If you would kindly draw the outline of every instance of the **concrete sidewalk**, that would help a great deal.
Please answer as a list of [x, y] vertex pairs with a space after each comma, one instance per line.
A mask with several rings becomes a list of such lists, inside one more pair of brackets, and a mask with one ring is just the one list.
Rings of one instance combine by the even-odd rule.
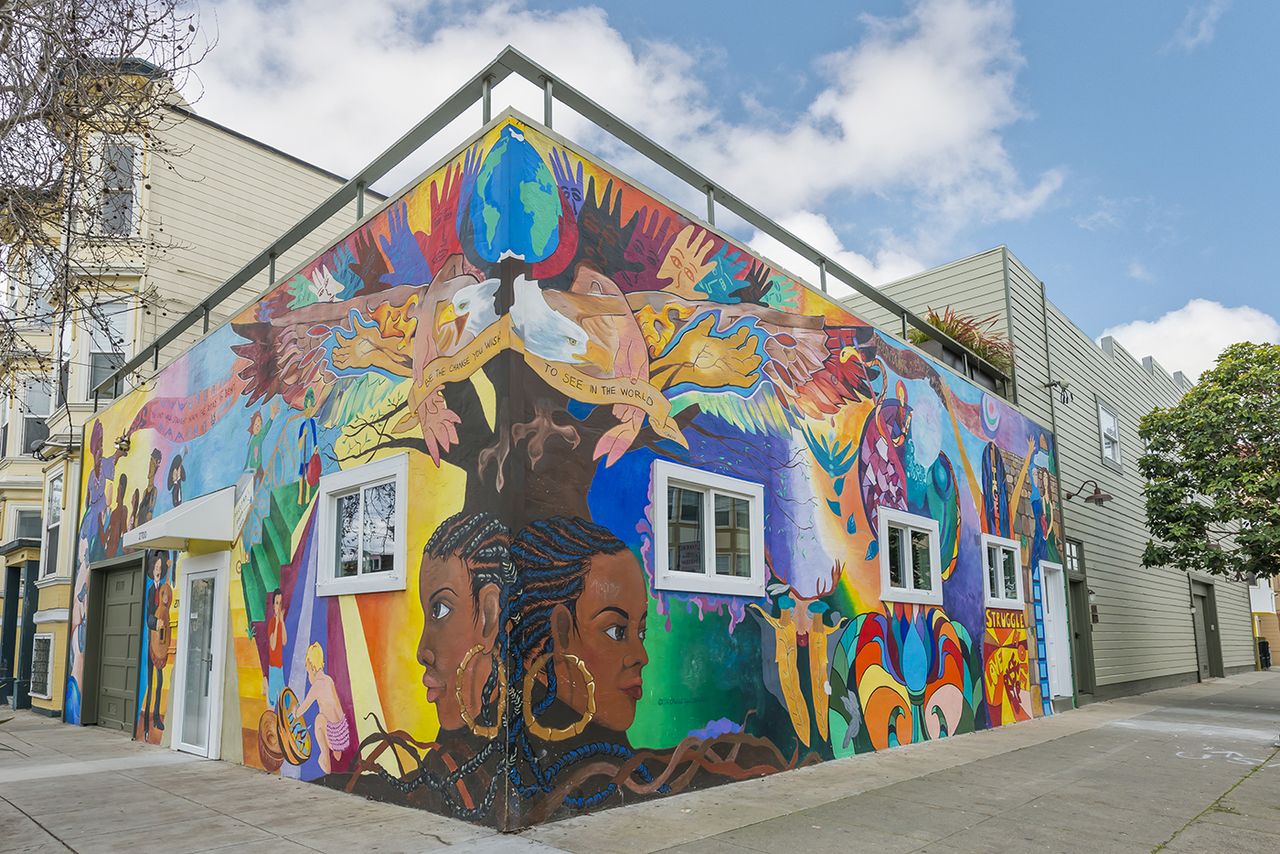
[[780, 775], [565, 820], [512, 837], [412, 810], [375, 803], [220, 762], [205, 762], [132, 742], [120, 735], [22, 714], [0, 729], [0, 851], [271, 852], [424, 851], [453, 845], [456, 852], [620, 852], [695, 851], [713, 854], [815, 854], [828, 851], [927, 852], [1073, 851], [1106, 852], [1280, 852], [1280, 673], [1252, 673], [1112, 702], [995, 730], [833, 762]]

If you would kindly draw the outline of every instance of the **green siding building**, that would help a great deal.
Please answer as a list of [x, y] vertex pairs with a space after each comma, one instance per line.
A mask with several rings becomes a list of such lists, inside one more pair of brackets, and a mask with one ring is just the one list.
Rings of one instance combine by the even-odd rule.
[[[1141, 477], [1136, 464], [1141, 451], [1138, 420], [1154, 407], [1174, 405], [1191, 384], [1181, 373], [1169, 374], [1150, 357], [1138, 359], [1109, 337], [1097, 344], [1047, 299], [1045, 285], [1004, 246], [883, 286], [886, 294], [917, 313], [948, 307], [979, 318], [996, 316], [1015, 347], [1010, 397], [1027, 413], [1051, 426], [1057, 437], [1062, 499], [1091, 481], [1114, 498], [1101, 505], [1081, 500], [1093, 492], [1092, 482], [1074, 499], [1059, 501], [1066, 538], [1064, 577], [1070, 618], [1072, 671], [1078, 697], [1085, 701], [1144, 691], [1254, 668], [1254, 643], [1247, 581], [1208, 577], [1171, 568], [1145, 569], [1140, 558], [1148, 538]], [[858, 298], [851, 307], [884, 328], [899, 332], [900, 320]]]

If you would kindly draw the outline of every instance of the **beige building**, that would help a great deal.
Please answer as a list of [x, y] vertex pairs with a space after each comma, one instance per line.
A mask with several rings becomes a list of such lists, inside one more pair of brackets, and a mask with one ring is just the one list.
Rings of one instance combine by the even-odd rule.
[[[1143, 568], [1142, 553], [1148, 538], [1142, 477], [1135, 464], [1142, 451], [1138, 422], [1151, 408], [1174, 405], [1191, 385], [1181, 373], [1170, 374], [1150, 358], [1135, 358], [1110, 337], [1096, 343], [1047, 298], [1046, 287], [1004, 246], [886, 285], [883, 292], [920, 315], [949, 307], [978, 318], [993, 316], [1015, 346], [1011, 397], [1025, 412], [1051, 426], [1056, 435], [1065, 544], [1063, 571], [1044, 583], [1063, 583], [1070, 629], [1071, 672], [1078, 699], [1103, 698], [1154, 689], [1253, 668], [1256, 661], [1248, 582], [1186, 572], [1176, 568]], [[859, 302], [858, 308], [868, 320], [897, 331], [898, 319]], [[1112, 497], [1103, 504], [1084, 501], [1096, 487]]]
[[[29, 323], [24, 337], [39, 351], [50, 354], [47, 365], [19, 365], [14, 369], [16, 392], [0, 405], [0, 555], [5, 559], [0, 627], [5, 657], [0, 658], [0, 702], [29, 702], [34, 709], [57, 716], [62, 708], [71, 598], [81, 473], [79, 464], [83, 422], [95, 409], [92, 388], [153, 341], [283, 232], [343, 185], [342, 178], [204, 118], [174, 95], [150, 144], [129, 137], [106, 140], [101, 149], [117, 164], [116, 179], [100, 189], [101, 241], [89, 265], [107, 290], [100, 317], [75, 316], [58, 343], [47, 319]], [[323, 248], [358, 216], [353, 203], [277, 260], [274, 268], [284, 272]], [[270, 282], [265, 272], [209, 313], [208, 328], [214, 328], [260, 294]], [[157, 365], [188, 347], [204, 331], [199, 323], [162, 353]], [[27, 299], [4, 288], [13, 317], [34, 316]], [[7, 247], [11, 258], [39, 262], [38, 249]], [[382, 200], [376, 193], [365, 194], [373, 206]]]
[[1280, 576], [1271, 578], [1259, 579], [1250, 587], [1251, 608], [1257, 640], [1266, 642], [1269, 656], [1273, 667], [1280, 654], [1280, 618], [1277, 614], [1277, 596], [1280, 592]]

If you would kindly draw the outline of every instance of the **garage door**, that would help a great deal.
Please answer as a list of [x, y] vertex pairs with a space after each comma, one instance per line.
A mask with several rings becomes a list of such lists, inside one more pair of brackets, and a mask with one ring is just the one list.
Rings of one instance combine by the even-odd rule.
[[102, 572], [104, 585], [102, 631], [99, 641], [98, 725], [133, 732], [136, 711], [141, 647], [143, 582], [142, 569], [140, 565], [110, 570]]

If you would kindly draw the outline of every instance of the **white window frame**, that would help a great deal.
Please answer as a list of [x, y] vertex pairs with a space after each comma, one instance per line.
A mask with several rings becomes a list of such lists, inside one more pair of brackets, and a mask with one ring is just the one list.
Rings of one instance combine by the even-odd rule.
[[23, 504], [10, 503], [6, 505], [4, 529], [5, 533], [3, 539], [7, 541], [18, 539], [18, 512], [34, 512], [41, 515], [41, 539], [44, 531], [43, 516], [43, 504], [21, 503]]
[[[1097, 402], [1098, 414], [1098, 421], [1101, 457], [1104, 464], [1117, 468], [1121, 468], [1123, 464], [1123, 454], [1118, 414], [1112, 406], [1099, 398]], [[1104, 415], [1109, 416], [1114, 425], [1114, 441], [1115, 453], [1114, 457], [1108, 454], [1107, 447], [1107, 431], [1104, 422]]]
[[[882, 601], [942, 606], [943, 602], [940, 556], [940, 526], [935, 519], [881, 506], [878, 510], [877, 531]], [[889, 529], [891, 525], [897, 527], [926, 533], [929, 537], [929, 550], [931, 565], [931, 590], [919, 590], [913, 587], [896, 587], [891, 584], [890, 564]], [[913, 575], [908, 566], [903, 579], [909, 584], [913, 584]]]
[[[318, 487], [318, 569], [316, 575], [316, 596], [329, 596], [406, 590], [408, 455], [403, 453], [352, 468], [322, 475]], [[337, 498], [386, 482], [394, 482], [396, 491], [395, 523], [396, 539], [393, 549], [394, 568], [390, 571], [363, 574], [347, 578], [336, 577], [336, 553], [334, 535], [337, 529]]]
[[[981, 540], [981, 555], [985, 605], [989, 609], [1010, 610], [1024, 610], [1026, 606], [1023, 573], [1021, 542], [1016, 539], [987, 534], [983, 534]], [[1014, 562], [1017, 593], [1014, 599], [1005, 598], [1002, 590], [997, 592], [990, 589], [990, 568], [987, 562], [989, 545], [1013, 550], [1015, 558]]]
[[[53, 633], [45, 632], [33, 634], [32, 661], [32, 670], [30, 675], [34, 678], [34, 664], [35, 660], [34, 651], [34, 642], [44, 639], [49, 641], [49, 653], [46, 671], [46, 693], [37, 693], [33, 690], [27, 691], [30, 697], [46, 700], [52, 700], [54, 659], [56, 648], [56, 642]], [[30, 684], [29, 689], [34, 687]]]
[[4, 437], [0, 444], [0, 458], [9, 456], [8, 447], [10, 438], [10, 434], [13, 430], [14, 421], [12, 417], [12, 411], [14, 407], [14, 399], [8, 391], [0, 393], [0, 437]]
[[[709, 472], [664, 460], [655, 460], [653, 464], [651, 503], [653, 508], [655, 589], [661, 590], [759, 598], [765, 595], [766, 576], [764, 558], [764, 490], [761, 484]], [[703, 498], [703, 515], [704, 525], [702, 573], [682, 572], [671, 569], [668, 564], [668, 488], [673, 485], [701, 493]], [[716, 493], [748, 501], [750, 556], [750, 577], [716, 575], [715, 570], [715, 531], [714, 498]]]
[[[65, 511], [66, 488], [67, 482], [64, 471], [56, 471], [47, 478], [42, 505], [41, 568], [39, 578], [48, 578], [57, 574], [57, 563], [62, 557], [61, 540], [62, 529], [61, 525]], [[54, 505], [50, 503], [55, 483], [61, 483], [61, 494], [57, 505], [58, 515], [56, 523], [52, 519], [52, 510]], [[43, 559], [51, 554], [55, 557], [52, 563]], [[50, 542], [54, 538], [54, 548], [50, 549]]]
[[[101, 240], [131, 240], [141, 236], [142, 214], [142, 188], [144, 171], [143, 164], [145, 149], [141, 138], [133, 135], [123, 134], [99, 134], [96, 140], [96, 150], [93, 155], [94, 175], [98, 176], [93, 188], [94, 196], [92, 206], [93, 220], [88, 232]], [[103, 158], [107, 145], [114, 143], [127, 144], [133, 148], [132, 205], [129, 231], [124, 234], [109, 234], [104, 230], [103, 197], [106, 190], [104, 184], [106, 178]]]
[[[28, 457], [32, 456], [31, 451], [27, 449], [28, 440], [27, 431], [27, 422], [34, 419], [43, 420], [46, 426], [46, 440], [48, 436], [47, 427], [48, 419], [52, 416], [55, 406], [56, 392], [43, 375], [26, 375], [26, 380], [16, 399], [18, 411], [19, 431], [19, 455]], [[41, 415], [34, 415], [29, 411], [27, 397], [28, 385], [33, 383], [44, 383], [49, 392], [49, 403], [46, 412]], [[10, 430], [12, 431], [14, 422], [10, 422]]]
[[[96, 319], [86, 312], [82, 315], [83, 329], [83, 366], [78, 370], [82, 378], [83, 402], [93, 402], [93, 357], [97, 354], [106, 354], [118, 356], [121, 364], [126, 363], [133, 353], [135, 337], [135, 312], [137, 305], [132, 292], [117, 292], [106, 295], [100, 305], [100, 309], [118, 303], [122, 308], [111, 315], [124, 317], [122, 339], [119, 350], [115, 350], [113, 342], [108, 342], [114, 349], [109, 350], [100, 349], [95, 340], [98, 331]], [[121, 382], [120, 397], [128, 391]], [[111, 400], [116, 398], [103, 395], [102, 400]], [[112, 333], [109, 328], [104, 331], [108, 336]]]

